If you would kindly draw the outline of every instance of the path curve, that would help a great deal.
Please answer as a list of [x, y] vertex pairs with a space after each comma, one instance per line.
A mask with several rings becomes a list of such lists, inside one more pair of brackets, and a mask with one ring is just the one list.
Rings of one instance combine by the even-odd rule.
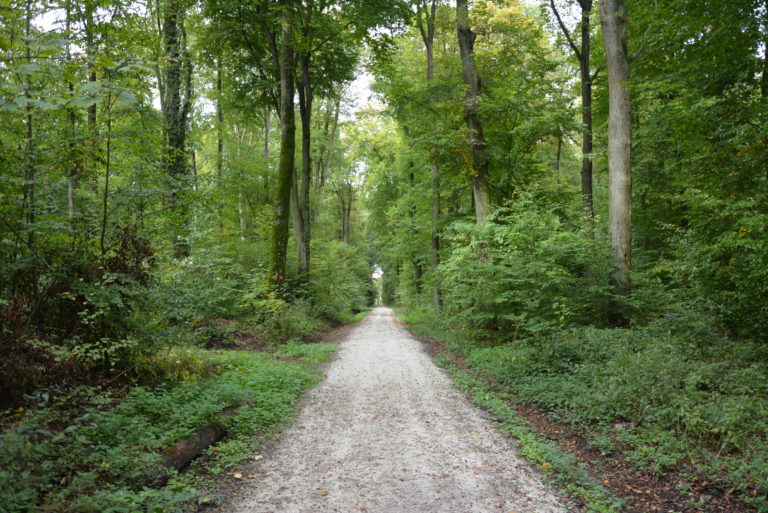
[[433, 364], [420, 345], [397, 324], [390, 309], [378, 306], [344, 338], [336, 360], [327, 368], [327, 378], [311, 391], [294, 424], [285, 431], [280, 442], [261, 460], [254, 483], [229, 510], [238, 513], [321, 513], [330, 512], [411, 513], [439, 512], [444, 513], [565, 513], [567, 509], [556, 495], [545, 486], [532, 468], [516, 455], [508, 440], [497, 432], [489, 420], [449, 383], [449, 379]]

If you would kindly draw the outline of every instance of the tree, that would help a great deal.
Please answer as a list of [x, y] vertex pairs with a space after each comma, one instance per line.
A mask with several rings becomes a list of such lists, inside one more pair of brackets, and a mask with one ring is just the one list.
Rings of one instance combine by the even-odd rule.
[[632, 210], [631, 185], [631, 108], [629, 84], [630, 75], [629, 62], [627, 51], [627, 10], [624, 0], [601, 0], [601, 19], [608, 77], [609, 97], [608, 142], [609, 190], [609, 228], [614, 268], [612, 279], [615, 292], [620, 295], [627, 295], [631, 289], [630, 276], [632, 257], [631, 220]]
[[563, 21], [554, 0], [550, 0], [550, 6], [563, 33], [571, 49], [579, 62], [581, 91], [582, 113], [582, 155], [581, 190], [584, 208], [588, 215], [594, 216], [592, 175], [593, 171], [593, 163], [592, 158], [593, 142], [592, 101], [592, 86], [594, 81], [599, 73], [599, 69], [592, 73], [590, 63], [591, 54], [590, 45], [590, 22], [593, 0], [578, 0], [581, 11], [581, 20], [580, 24], [581, 42], [578, 47], [574, 41], [569, 30]]
[[484, 222], [489, 215], [490, 205], [488, 178], [489, 163], [482, 123], [478, 111], [481, 94], [481, 81], [475, 65], [474, 44], [476, 36], [471, 28], [469, 15], [468, 0], [457, 0], [456, 15], [458, 40], [460, 51], [464, 83], [467, 87], [464, 115], [467, 127], [470, 146], [471, 164], [470, 175], [472, 179], [476, 219], [479, 224]]
[[184, 26], [185, 8], [181, 0], [168, 0], [163, 10], [162, 41], [167, 62], [159, 85], [160, 93], [163, 98], [161, 103], [165, 124], [165, 132], [167, 148], [165, 158], [166, 169], [171, 183], [170, 205], [173, 216], [172, 222], [175, 228], [173, 232], [173, 243], [177, 257], [186, 257], [190, 251], [188, 238], [189, 224], [188, 207], [184, 195], [188, 180], [188, 171], [186, 142], [189, 116], [192, 102], [192, 68], [186, 42], [186, 32]]
[[275, 212], [272, 232], [269, 265], [269, 277], [273, 284], [278, 285], [284, 282], [287, 272], [286, 262], [291, 198], [291, 189], [293, 184], [295, 144], [294, 84], [294, 61], [292, 13], [292, 0], [280, 0], [281, 14], [281, 35], [279, 51], [280, 91], [280, 115], [281, 133], [280, 156], [278, 172], [277, 194], [275, 202]]
[[[440, 263], [440, 237], [439, 232], [440, 210], [440, 179], [438, 165], [433, 161], [431, 165], [432, 187], [432, 230], [431, 239], [433, 282], [433, 306], [436, 312], [440, 312], [442, 302], [440, 284], [436, 276], [437, 270]], [[426, 1], [420, 0], [416, 4], [418, 26], [426, 51], [427, 80], [430, 84], [434, 78], [434, 52], [435, 22], [437, 6], [437, 0]], [[434, 148], [431, 152], [433, 160], [435, 156]]]

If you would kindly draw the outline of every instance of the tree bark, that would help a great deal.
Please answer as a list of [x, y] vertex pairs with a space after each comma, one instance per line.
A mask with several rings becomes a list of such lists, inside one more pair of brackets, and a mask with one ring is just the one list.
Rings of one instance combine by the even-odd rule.
[[328, 175], [332, 161], [335, 139], [340, 112], [340, 107], [342, 92], [340, 91], [335, 104], [335, 108], [334, 117], [329, 139], [325, 163], [322, 170], [320, 189], [323, 189], [327, 183]]
[[[440, 263], [440, 251], [441, 243], [439, 231], [440, 207], [440, 178], [438, 165], [433, 162], [431, 166], [432, 190], [432, 223], [431, 246], [433, 290], [433, 305], [435, 312], [440, 313], [442, 306], [442, 297], [440, 285], [437, 275], [437, 269]], [[427, 80], [430, 85], [434, 78], [434, 46], [435, 20], [437, 4], [437, 0], [432, 0], [429, 11], [422, 14], [422, 9], [426, 12], [426, 5], [418, 4], [419, 16], [419, 27], [425, 47], [427, 60]], [[434, 161], [436, 148], [433, 148], [431, 152]], [[421, 22], [423, 17], [427, 17], [425, 23]]]
[[264, 187], [265, 201], [269, 203], [270, 187], [270, 175], [271, 171], [270, 156], [270, 147], [269, 149], [270, 141], [271, 119], [271, 110], [267, 107], [264, 112], [264, 154], [265, 164]]
[[294, 215], [294, 223], [298, 220], [299, 226], [295, 228], [298, 232], [297, 245], [299, 252], [299, 274], [306, 277], [310, 274], [310, 244], [311, 234], [310, 201], [309, 195], [312, 176], [311, 147], [311, 122], [313, 99], [313, 90], [310, 78], [310, 66], [311, 54], [304, 52], [300, 57], [301, 79], [299, 89], [300, 112], [302, 129], [302, 171], [300, 184], [295, 180], [298, 204], [298, 215]]
[[[188, 210], [180, 197], [184, 190], [187, 171], [186, 151], [187, 119], [190, 106], [191, 71], [187, 53], [183, 48], [186, 44], [183, 31], [183, 10], [179, 0], [169, 0], [165, 8], [163, 26], [163, 39], [165, 55], [168, 60], [164, 78], [165, 106], [164, 116], [167, 138], [167, 146], [165, 158], [166, 171], [171, 181], [171, 207], [174, 229], [172, 230], [174, 251], [177, 258], [183, 258], [189, 254], [188, 230]], [[182, 94], [183, 87], [186, 94]]]
[[630, 291], [631, 251], [631, 108], [629, 85], [630, 73], [627, 51], [627, 10], [624, 0], [601, 0], [602, 26], [608, 76], [609, 97], [608, 155], [609, 177], [609, 227], [614, 264], [612, 276], [612, 284], [616, 293], [625, 296]]
[[477, 223], [481, 224], [486, 220], [489, 214], [490, 204], [488, 180], [489, 165], [482, 125], [478, 112], [481, 90], [481, 80], [476, 69], [473, 47], [476, 35], [471, 29], [469, 17], [468, 0], [457, 0], [457, 31], [462, 65], [463, 79], [467, 89], [467, 96], [464, 109], [464, 115], [469, 134], [470, 152], [472, 167], [470, 173], [473, 183], [473, 196]]
[[581, 11], [581, 46], [577, 47], [558, 11], [554, 0], [550, 0], [550, 6], [569, 45], [579, 61], [582, 103], [582, 167], [581, 174], [582, 196], [583, 205], [586, 212], [590, 217], [594, 217], [592, 176], [593, 178], [593, 163], [591, 155], [593, 150], [592, 91], [592, 82], [594, 78], [591, 73], [590, 59], [591, 55], [590, 40], [590, 20], [593, 0], [579, 0]]
[[582, 165], [581, 176], [583, 205], [586, 212], [590, 217], [594, 217], [593, 182], [593, 161], [591, 156], [593, 149], [592, 91], [592, 79], [590, 61], [590, 18], [592, 6], [592, 0], [581, 0], [582, 9], [581, 44], [580, 68], [582, 103]]
[[219, 197], [217, 206], [219, 213], [219, 222], [223, 229], [223, 202], [221, 197], [223, 184], [223, 148], [224, 144], [223, 137], [223, 130], [224, 120], [222, 100], [223, 100], [222, 66], [221, 59], [217, 57], [216, 62], [216, 89], [217, 93], [216, 100], [216, 131], [217, 141], [216, 164], [216, 186]]
[[[26, 108], [26, 176], [25, 197], [28, 229], [27, 244], [32, 253], [36, 251], [36, 212], [37, 208], [36, 201], [36, 148], [34, 136], [34, 119], [32, 106], [28, 104]], [[32, 63], [32, 58], [30, 45], [32, 12], [32, 0], [27, 0], [26, 5], [25, 36], [25, 58], [28, 64]], [[29, 82], [25, 86], [25, 96], [28, 100], [32, 100]], [[33, 286], [35, 290], [34, 296], [37, 296], [37, 281], [36, 276], [33, 280]]]
[[292, 0], [280, 0], [280, 5], [282, 9], [281, 21], [282, 29], [279, 53], [280, 77], [280, 106], [281, 136], [280, 159], [278, 174], [278, 181], [275, 205], [275, 213], [272, 232], [269, 271], [269, 276], [273, 284], [278, 285], [284, 282], [286, 275], [286, 264], [291, 195], [295, 160], [294, 154], [295, 150], [294, 78], [294, 54], [292, 42], [293, 38], [290, 11]]

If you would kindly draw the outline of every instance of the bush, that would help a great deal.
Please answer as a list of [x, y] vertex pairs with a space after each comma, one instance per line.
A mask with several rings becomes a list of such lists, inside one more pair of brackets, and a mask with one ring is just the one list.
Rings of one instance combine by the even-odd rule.
[[444, 290], [446, 312], [470, 337], [503, 341], [548, 333], [558, 328], [600, 321], [609, 299], [607, 269], [591, 267], [591, 261], [609, 262], [611, 258], [595, 259], [595, 252], [606, 245], [595, 241], [587, 231], [568, 231], [553, 208], [542, 207], [528, 194], [521, 194], [508, 208], [502, 209], [488, 222], [480, 226], [465, 223], [453, 224], [450, 235], [455, 248], [440, 267], [440, 277]]
[[557, 418], [595, 432], [610, 432], [614, 424], [625, 423], [634, 427], [620, 432], [620, 439], [632, 449], [627, 456], [630, 462], [659, 473], [691, 458], [716, 475], [729, 471], [728, 481], [745, 489], [754, 489], [759, 495], [768, 492], [766, 481], [757, 479], [766, 472], [765, 460], [768, 456], [764, 442], [768, 434], [768, 365], [733, 357], [735, 346], [728, 340], [718, 340], [717, 350], [711, 347], [705, 354], [688, 338], [665, 331], [666, 323], [658, 322], [640, 330], [581, 328], [537, 340], [523, 340], [493, 348], [476, 348], [470, 353], [469, 362], [489, 375], [524, 400], [542, 405]]

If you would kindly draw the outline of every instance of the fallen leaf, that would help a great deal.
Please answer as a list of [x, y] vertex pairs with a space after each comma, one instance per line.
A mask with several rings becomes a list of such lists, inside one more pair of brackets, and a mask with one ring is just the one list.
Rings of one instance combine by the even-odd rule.
[[242, 479], [242, 473], [235, 473], [234, 472], [233, 477], [236, 479]]

